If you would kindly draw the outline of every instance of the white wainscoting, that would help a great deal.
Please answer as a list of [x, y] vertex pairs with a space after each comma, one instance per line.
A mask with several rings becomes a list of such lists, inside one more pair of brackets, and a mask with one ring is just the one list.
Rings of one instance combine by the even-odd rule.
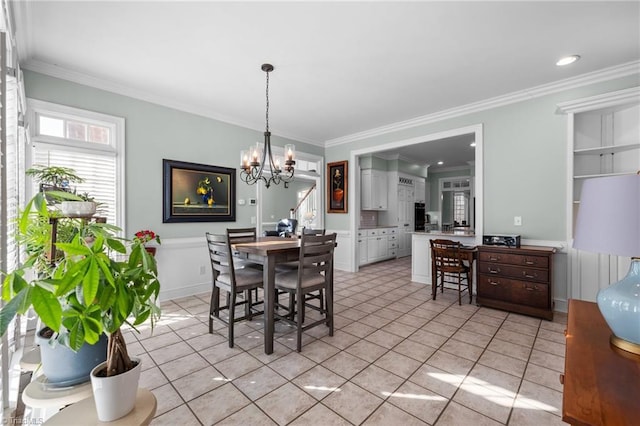
[[211, 288], [211, 267], [204, 234], [202, 237], [178, 238], [162, 238], [162, 244], [158, 248], [156, 255], [158, 267], [158, 276], [161, 286], [160, 301], [175, 299], [195, 294], [209, 292]]
[[334, 252], [334, 269], [345, 271], [353, 271], [351, 251], [354, 250], [353, 245], [352, 237], [349, 231], [338, 230], [340, 231], [332, 230], [327, 230], [326, 233], [331, 233], [335, 232], [337, 235], [336, 237], [337, 245]]

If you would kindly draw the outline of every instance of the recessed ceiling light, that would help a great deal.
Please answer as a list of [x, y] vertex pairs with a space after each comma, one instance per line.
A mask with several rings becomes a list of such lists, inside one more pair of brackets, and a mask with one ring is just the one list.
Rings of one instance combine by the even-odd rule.
[[470, 142], [470, 147], [475, 147], [476, 146], [476, 142], [472, 142], [471, 144]]
[[566, 56], [558, 60], [556, 63], [557, 66], [565, 66], [575, 62], [580, 59], [580, 55], [569, 55], [571, 56]]
[[438, 165], [442, 165], [445, 163], [442, 161], [438, 161], [437, 163]]

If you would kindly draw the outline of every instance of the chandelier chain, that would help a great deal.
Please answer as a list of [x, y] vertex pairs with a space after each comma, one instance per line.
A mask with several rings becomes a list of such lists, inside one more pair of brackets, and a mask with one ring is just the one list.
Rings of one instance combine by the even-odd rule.
[[265, 113], [266, 121], [266, 131], [269, 132], [269, 73], [267, 70], [266, 75], [266, 115]]

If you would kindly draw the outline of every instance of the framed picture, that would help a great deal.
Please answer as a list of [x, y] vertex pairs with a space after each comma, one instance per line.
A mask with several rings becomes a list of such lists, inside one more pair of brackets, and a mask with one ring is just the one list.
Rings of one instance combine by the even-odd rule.
[[348, 199], [347, 195], [348, 169], [348, 161], [340, 161], [340, 162], [327, 163], [327, 199], [328, 213], [347, 213], [348, 211], [347, 207]]
[[220, 222], [235, 221], [235, 187], [236, 169], [163, 159], [163, 223], [192, 222]]

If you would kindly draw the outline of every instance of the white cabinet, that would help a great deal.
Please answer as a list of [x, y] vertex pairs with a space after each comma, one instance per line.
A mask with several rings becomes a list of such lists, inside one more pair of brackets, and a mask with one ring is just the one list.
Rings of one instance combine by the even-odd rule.
[[425, 203], [426, 201], [426, 184], [424, 179], [418, 179], [420, 178], [416, 179], [415, 178], [414, 184], [415, 188], [414, 190], [415, 198], [415, 202], [421, 203]]
[[363, 230], [358, 231], [358, 236], [359, 264], [362, 265], [368, 263], [368, 242], [367, 231]]
[[411, 235], [407, 233], [414, 229], [414, 191], [412, 186], [398, 185], [398, 257], [402, 257], [411, 255]]
[[386, 210], [388, 206], [387, 201], [387, 192], [388, 188], [387, 177], [387, 173], [383, 171], [373, 169], [361, 170], [361, 210]]
[[389, 259], [397, 257], [397, 244], [398, 232], [397, 228], [375, 228], [377, 229], [362, 230], [358, 231], [359, 259], [359, 264], [362, 265]]
[[[569, 134], [569, 178], [567, 220], [568, 240], [573, 241], [573, 232], [580, 203], [580, 194], [584, 180], [595, 177], [634, 174], [640, 169], [640, 89], [634, 88], [559, 104], [559, 110], [568, 114]], [[629, 265], [629, 258], [586, 252], [569, 248], [569, 298], [595, 301], [598, 290], [621, 279], [626, 275]]]

